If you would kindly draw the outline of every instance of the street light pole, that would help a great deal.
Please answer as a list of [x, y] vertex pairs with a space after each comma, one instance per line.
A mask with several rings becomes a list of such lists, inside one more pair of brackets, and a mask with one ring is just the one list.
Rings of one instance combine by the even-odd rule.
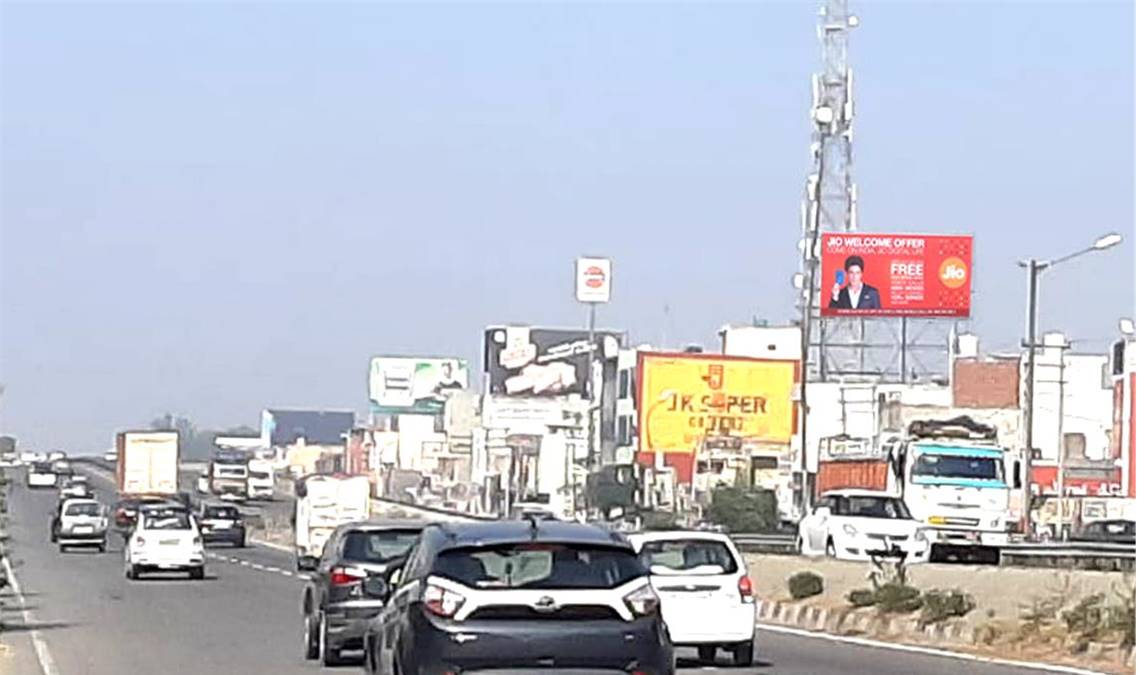
[[[1091, 252], [1104, 250], [1118, 245], [1123, 240], [1119, 233], [1109, 233], [1098, 238], [1089, 247], [1050, 261], [1040, 261], [1033, 258], [1019, 263], [1020, 267], [1026, 267], [1028, 274], [1026, 339], [1022, 345], [1026, 350], [1027, 360], [1027, 370], [1025, 374], [1025, 430], [1024, 487], [1023, 510], [1021, 517], [1024, 531], [1030, 534], [1031, 514], [1031, 469], [1034, 452], [1034, 435], [1036, 348], [1040, 346], [1037, 337], [1038, 295], [1039, 274], [1051, 267]], [[1062, 437], [1057, 443], [1058, 454], [1062, 456]], [[1058, 479], [1060, 483], [1061, 494], [1064, 478], [1060, 470]]]

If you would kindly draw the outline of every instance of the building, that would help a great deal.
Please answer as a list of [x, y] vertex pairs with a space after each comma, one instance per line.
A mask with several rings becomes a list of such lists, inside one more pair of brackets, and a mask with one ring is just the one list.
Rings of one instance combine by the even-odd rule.
[[1136, 431], [1135, 427], [1136, 383], [1136, 343], [1133, 334], [1122, 338], [1113, 345], [1111, 359], [1111, 376], [1113, 399], [1113, 417], [1111, 454], [1121, 473], [1121, 493], [1127, 497], [1132, 498], [1136, 497]]

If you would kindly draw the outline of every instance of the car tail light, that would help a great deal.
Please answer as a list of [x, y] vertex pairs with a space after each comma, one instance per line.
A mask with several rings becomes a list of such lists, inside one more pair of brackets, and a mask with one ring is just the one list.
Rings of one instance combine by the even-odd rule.
[[360, 570], [348, 567], [337, 567], [332, 569], [330, 577], [330, 583], [334, 586], [345, 586], [360, 583], [366, 578], [366, 574]]
[[452, 618], [465, 603], [465, 598], [460, 594], [433, 583], [428, 583], [423, 595], [423, 605], [430, 613], [446, 618]]
[[747, 575], [742, 575], [738, 581], [738, 590], [741, 596], [742, 602], [748, 603], [753, 601], [753, 597], [754, 589], [752, 579]]
[[198, 546], [202, 544], [202, 540], [200, 536], [195, 536], [192, 541], [193, 545]]
[[659, 604], [658, 597], [650, 585], [646, 584], [625, 596], [624, 601], [627, 606], [635, 616], [646, 616], [655, 612]]
[[135, 545], [139, 546], [143, 546], [145, 543], [145, 539], [142, 537], [136, 537], [134, 541]]

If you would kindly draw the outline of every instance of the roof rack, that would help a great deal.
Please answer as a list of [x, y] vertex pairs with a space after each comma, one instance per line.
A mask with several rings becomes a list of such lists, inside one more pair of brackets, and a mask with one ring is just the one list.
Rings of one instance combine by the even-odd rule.
[[911, 422], [908, 428], [908, 436], [916, 438], [961, 438], [973, 440], [996, 441], [998, 437], [996, 427], [991, 425], [977, 422], [967, 415], [965, 415], [943, 420], [919, 420]]

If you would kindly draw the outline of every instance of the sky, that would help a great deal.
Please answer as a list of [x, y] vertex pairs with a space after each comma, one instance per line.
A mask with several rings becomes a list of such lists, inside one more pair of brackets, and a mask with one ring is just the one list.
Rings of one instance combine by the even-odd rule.
[[[631, 342], [717, 347], [717, 329], [757, 317], [784, 324], [796, 318], [791, 278], [798, 269], [799, 200], [809, 169], [811, 75], [820, 67], [815, 1], [719, 3], [269, 3], [0, 3], [0, 385], [0, 428], [34, 449], [104, 450], [117, 429], [139, 426], [168, 411], [188, 416], [201, 427], [256, 426], [264, 407], [324, 407], [365, 410], [368, 359], [373, 353], [458, 355], [479, 367], [482, 328], [497, 323], [584, 326], [586, 313], [572, 298], [573, 260], [581, 254], [609, 255], [615, 266], [614, 300], [599, 311], [598, 325], [627, 330]], [[1015, 350], [1024, 328], [1025, 277], [1017, 258], [1057, 258], [1112, 230], [1126, 235], [1124, 245], [1072, 261], [1043, 275], [1040, 326], [1065, 331], [1081, 351], [1104, 351], [1134, 307], [1133, 3], [1129, 2], [852, 2], [861, 23], [850, 39], [856, 102], [854, 153], [862, 232], [970, 233], [976, 237], [972, 329], [994, 350]]]

